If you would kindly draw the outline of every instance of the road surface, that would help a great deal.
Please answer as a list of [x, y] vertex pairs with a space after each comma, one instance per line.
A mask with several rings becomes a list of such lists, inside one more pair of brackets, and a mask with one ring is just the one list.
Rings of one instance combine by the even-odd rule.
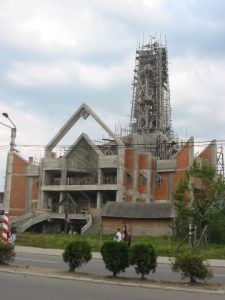
[[[68, 271], [68, 264], [63, 262], [62, 256], [52, 255], [35, 254], [27, 253], [17, 253], [16, 258], [13, 264], [17, 265], [34, 266], [42, 268], [51, 268]], [[181, 280], [181, 276], [177, 273], [172, 272], [171, 268], [169, 264], [158, 264], [156, 273], [146, 276], [147, 278], [157, 280], [163, 280], [176, 281], [185, 282]], [[107, 270], [102, 259], [93, 259], [77, 271], [81, 272], [94, 273], [106, 276], [113, 274]], [[225, 268], [214, 267], [213, 270], [214, 277], [207, 282], [210, 282], [224, 284], [225, 280]], [[137, 278], [138, 276], [132, 266], [127, 269], [125, 273], [121, 273], [120, 276], [133, 277]]]
[[35, 277], [23, 275], [9, 274], [0, 272], [0, 289], [1, 299], [14, 300], [44, 300], [49, 299], [60, 300], [64, 299], [91, 300], [116, 300], [114, 299], [133, 300], [139, 299], [144, 300], [172, 300], [176, 299], [189, 300], [224, 300], [224, 295], [204, 293], [195, 293], [183, 291], [173, 291], [153, 289], [128, 286], [111, 285], [71, 280], [67, 280], [48, 278]]

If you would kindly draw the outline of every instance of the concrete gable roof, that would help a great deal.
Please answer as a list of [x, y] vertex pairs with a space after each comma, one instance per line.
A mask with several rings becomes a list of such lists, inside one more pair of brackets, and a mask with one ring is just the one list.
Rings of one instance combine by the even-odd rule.
[[119, 218], [148, 219], [157, 219], [174, 218], [175, 216], [175, 211], [172, 203], [170, 202], [155, 202], [147, 204], [135, 203], [131, 203], [121, 202], [123, 203], [115, 202], [107, 202], [103, 209], [102, 213], [102, 217], [115, 217]]
[[86, 133], [82, 133], [76, 140], [65, 155], [65, 157], [69, 156], [69, 155], [80, 141], [83, 139], [87, 142], [90, 146], [98, 155], [102, 155], [102, 153], [96, 146], [89, 137]]
[[81, 117], [85, 119], [87, 119], [90, 114], [96, 122], [109, 134], [109, 136], [113, 138], [118, 145], [124, 145], [124, 144], [111, 130], [95, 113], [90, 107], [85, 104], [82, 104], [78, 109], [65, 124], [53, 138], [48, 144], [45, 148], [45, 151], [51, 151], [62, 139], [66, 134], [75, 124]]

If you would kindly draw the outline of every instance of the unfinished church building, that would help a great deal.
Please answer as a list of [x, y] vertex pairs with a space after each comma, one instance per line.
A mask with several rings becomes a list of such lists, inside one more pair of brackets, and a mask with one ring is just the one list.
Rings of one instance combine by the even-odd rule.
[[[171, 223], [175, 216], [173, 207], [172, 196], [186, 170], [191, 166], [194, 158], [194, 141], [193, 137], [181, 144], [174, 136], [171, 124], [171, 115], [167, 47], [154, 38], [146, 45], [142, 45], [136, 52], [136, 59], [133, 86], [133, 93], [129, 129], [124, 135], [118, 136], [104, 123], [92, 109], [83, 103], [66, 123], [46, 146], [44, 155], [39, 165], [34, 165], [31, 157], [28, 162], [14, 152], [9, 153], [8, 157], [5, 190], [5, 208], [9, 210], [11, 218], [17, 224], [18, 230], [25, 231], [66, 232], [70, 231], [80, 233], [101, 231], [105, 233], [113, 233], [117, 227], [127, 225], [134, 235], [162, 235], [171, 234], [172, 228]], [[57, 156], [55, 149], [62, 139], [80, 118], [92, 117], [106, 132], [110, 138], [99, 143], [94, 142], [84, 131], [62, 156]], [[198, 155], [199, 159], [208, 159], [216, 168], [217, 162], [217, 155], [216, 142], [213, 141]]]

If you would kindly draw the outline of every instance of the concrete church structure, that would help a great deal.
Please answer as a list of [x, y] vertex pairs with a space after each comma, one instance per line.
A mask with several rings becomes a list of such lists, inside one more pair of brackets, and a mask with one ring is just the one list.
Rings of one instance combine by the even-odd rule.
[[[133, 94], [129, 130], [122, 136], [116, 135], [98, 116], [88, 105], [82, 104], [46, 146], [44, 156], [38, 165], [34, 165], [32, 157], [27, 161], [14, 151], [10, 151], [8, 155], [4, 202], [5, 208], [9, 210], [10, 217], [17, 225], [19, 231], [37, 231], [54, 232], [71, 231], [81, 233], [100, 230], [104, 233], [113, 233], [117, 227], [122, 227], [125, 223], [131, 229], [134, 235], [160, 235], [171, 234], [172, 230], [171, 224], [175, 216], [172, 196], [185, 172], [192, 164], [194, 157], [194, 137], [182, 143], [175, 138], [172, 129], [168, 72], [167, 47], [155, 39], [151, 39], [148, 44], [140, 47], [136, 52], [136, 61], [133, 86]], [[63, 138], [81, 118], [86, 119], [90, 117], [107, 132], [109, 138], [100, 143], [96, 143], [83, 131], [63, 155], [58, 156], [54, 150]], [[212, 141], [198, 156], [199, 159], [206, 159], [211, 162], [213, 166], [217, 167], [217, 151], [216, 142]]]

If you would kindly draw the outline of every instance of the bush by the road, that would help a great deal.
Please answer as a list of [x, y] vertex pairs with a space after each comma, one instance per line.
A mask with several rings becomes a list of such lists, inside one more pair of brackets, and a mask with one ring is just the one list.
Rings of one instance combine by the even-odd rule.
[[113, 272], [114, 277], [122, 271], [123, 273], [125, 270], [129, 265], [129, 249], [127, 243], [126, 243], [122, 241], [120, 242], [112, 241], [110, 242], [105, 242], [102, 246], [100, 250], [105, 266], [109, 271]]
[[14, 246], [7, 244], [0, 243], [0, 264], [8, 264], [10, 262], [14, 261], [15, 255]]
[[154, 273], [156, 269], [157, 265], [157, 256], [154, 247], [150, 244], [136, 244], [131, 247], [130, 252], [130, 264], [134, 266], [137, 274], [141, 274], [142, 279], [144, 279], [144, 276], [148, 274], [152, 271]]
[[77, 268], [81, 267], [84, 263], [85, 264], [92, 259], [91, 247], [90, 244], [86, 241], [75, 241], [77, 240], [73, 241], [67, 245], [63, 253], [63, 261], [69, 264], [69, 271], [72, 272]]
[[172, 271], [176, 272], [181, 273], [182, 279], [187, 278], [189, 278], [191, 284], [197, 281], [197, 279], [202, 280], [208, 279], [212, 277], [213, 276], [212, 272], [209, 268], [209, 267], [205, 262], [204, 264], [203, 258], [198, 255], [190, 253], [186, 253], [188, 254], [179, 254], [175, 256], [175, 259], [171, 266], [172, 266]]

